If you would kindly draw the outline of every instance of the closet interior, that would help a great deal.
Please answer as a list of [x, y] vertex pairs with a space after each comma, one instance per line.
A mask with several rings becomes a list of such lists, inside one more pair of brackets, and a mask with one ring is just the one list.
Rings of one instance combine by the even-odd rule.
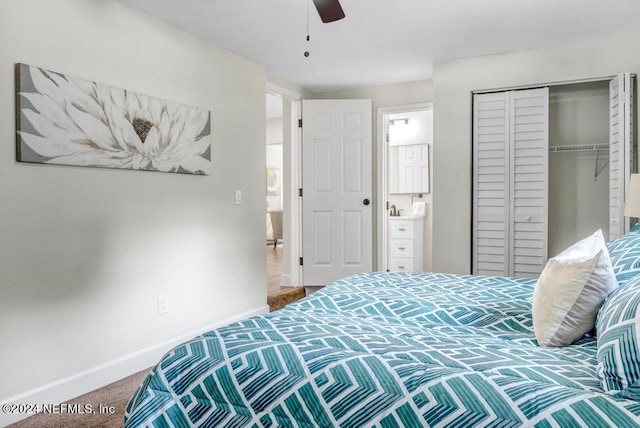
[[627, 72], [610, 79], [552, 85], [542, 87], [474, 94], [473, 141], [474, 168], [473, 175], [473, 236], [472, 273], [480, 275], [497, 275], [523, 277], [537, 277], [548, 259], [582, 238], [601, 228], [606, 239], [614, 238], [628, 230], [629, 221], [621, 215], [630, 173], [635, 170], [633, 135], [633, 80]]
[[592, 82], [553, 86], [549, 88], [549, 158], [548, 171], [549, 175], [548, 198], [548, 256], [553, 257], [578, 240], [591, 234], [600, 227], [605, 237], [609, 235], [609, 81]]

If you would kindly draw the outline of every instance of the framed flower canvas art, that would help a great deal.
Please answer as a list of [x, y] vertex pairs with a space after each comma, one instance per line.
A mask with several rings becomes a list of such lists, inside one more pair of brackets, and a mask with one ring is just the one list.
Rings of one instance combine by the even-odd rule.
[[79, 166], [128, 169], [192, 174], [209, 174], [211, 162], [211, 116], [208, 110], [176, 103], [122, 89], [112, 87], [23, 64], [16, 64], [16, 109], [17, 161]]
[[267, 196], [280, 196], [281, 192], [281, 173], [279, 168], [266, 168], [266, 179], [267, 187], [266, 192]]

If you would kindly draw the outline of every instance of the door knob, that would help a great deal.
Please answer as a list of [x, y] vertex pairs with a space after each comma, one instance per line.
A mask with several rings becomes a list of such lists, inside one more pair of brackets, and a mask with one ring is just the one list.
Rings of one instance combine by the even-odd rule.
[[364, 205], [367, 206], [370, 204], [370, 200], [368, 199], [364, 199], [363, 202]]

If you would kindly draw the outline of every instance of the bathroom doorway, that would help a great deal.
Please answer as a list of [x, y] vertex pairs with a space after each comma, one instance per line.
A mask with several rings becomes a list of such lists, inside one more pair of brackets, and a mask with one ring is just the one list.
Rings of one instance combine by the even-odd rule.
[[432, 218], [431, 214], [432, 204], [431, 186], [433, 158], [433, 103], [422, 103], [413, 105], [379, 108], [377, 116], [378, 138], [378, 191], [377, 230], [378, 237], [377, 252], [378, 270], [420, 271], [430, 271], [432, 256]]

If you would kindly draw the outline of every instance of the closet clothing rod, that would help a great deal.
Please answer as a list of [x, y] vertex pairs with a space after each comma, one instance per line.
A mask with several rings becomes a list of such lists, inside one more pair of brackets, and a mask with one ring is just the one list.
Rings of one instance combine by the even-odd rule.
[[549, 152], [554, 152], [575, 151], [592, 151], [609, 150], [609, 144], [589, 144], [587, 145], [569, 145], [549, 146]]

